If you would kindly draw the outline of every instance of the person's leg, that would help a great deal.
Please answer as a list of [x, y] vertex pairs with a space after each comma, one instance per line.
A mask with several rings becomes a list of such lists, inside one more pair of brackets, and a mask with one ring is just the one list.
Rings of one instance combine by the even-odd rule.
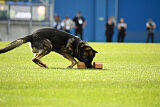
[[111, 33], [110, 36], [110, 42], [112, 42], [113, 33]]
[[83, 29], [79, 29], [80, 38], [83, 40]]
[[148, 42], [152, 42], [152, 33], [149, 33]]
[[108, 42], [112, 42], [112, 36], [111, 33], [108, 37]]
[[154, 33], [152, 33], [151, 36], [152, 43], [154, 43]]
[[149, 41], [150, 32], [149, 34], [148, 32], [147, 37], [146, 43], [150, 42]]
[[78, 36], [79, 32], [78, 29], [75, 29], [75, 36]]
[[125, 31], [122, 35], [121, 43], [122, 42], [124, 42], [125, 35]]
[[121, 36], [119, 31], [118, 35], [117, 42], [120, 42]]
[[65, 32], [70, 33], [70, 30], [65, 30]]
[[106, 33], [107, 41], [108, 42], [112, 42], [112, 33]]
[[110, 35], [107, 35], [107, 42], [110, 42]]
[[106, 35], [106, 42], [108, 42], [108, 35]]
[[109, 33], [107, 36], [107, 42], [111, 42], [111, 35]]
[[121, 43], [122, 42], [124, 42], [125, 35], [122, 35]]

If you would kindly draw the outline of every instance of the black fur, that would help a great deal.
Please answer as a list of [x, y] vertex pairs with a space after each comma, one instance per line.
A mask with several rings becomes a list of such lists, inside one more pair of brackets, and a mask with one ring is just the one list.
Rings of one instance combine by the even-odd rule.
[[12, 42], [4, 48], [0, 49], [0, 53], [4, 53], [17, 47], [23, 44], [24, 43], [29, 42], [31, 43], [32, 51], [34, 54], [35, 52], [35, 57], [32, 59], [33, 61], [34, 62], [40, 66], [44, 67], [48, 67], [45, 64], [40, 61], [40, 57], [41, 58], [46, 55], [52, 51], [54, 51], [62, 55], [66, 58], [70, 60], [73, 63], [69, 66], [67, 67], [72, 68], [78, 62], [73, 58], [77, 58], [80, 61], [85, 62], [87, 68], [92, 68], [92, 64], [91, 66], [92, 61], [95, 56], [95, 53], [97, 53], [97, 51], [93, 50], [88, 44], [87, 42], [83, 41], [78, 37], [72, 35], [63, 31], [51, 28], [42, 28], [44, 29], [40, 29], [34, 32], [30, 35], [23, 38], [21, 38]]

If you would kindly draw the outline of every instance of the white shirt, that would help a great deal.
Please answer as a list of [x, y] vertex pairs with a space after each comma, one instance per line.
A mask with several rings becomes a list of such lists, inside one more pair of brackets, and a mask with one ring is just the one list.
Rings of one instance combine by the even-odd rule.
[[67, 30], [71, 30], [74, 26], [74, 22], [70, 19], [66, 19], [63, 21], [64, 27], [64, 29]]

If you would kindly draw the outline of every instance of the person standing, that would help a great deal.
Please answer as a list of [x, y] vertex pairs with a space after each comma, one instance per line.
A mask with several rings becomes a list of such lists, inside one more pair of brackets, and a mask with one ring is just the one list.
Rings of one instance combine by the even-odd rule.
[[146, 43], [148, 43], [150, 38], [151, 38], [151, 41], [153, 44], [154, 40], [154, 31], [156, 27], [156, 24], [151, 20], [153, 19], [149, 19], [147, 23], [146, 22], [147, 34], [147, 38]]
[[112, 18], [109, 18], [109, 19], [105, 26], [106, 28], [106, 34], [105, 32], [106, 36], [106, 42], [112, 42], [112, 37], [114, 33], [114, 26], [115, 26], [113, 21]]
[[74, 23], [67, 15], [63, 21], [63, 27], [64, 31], [69, 32], [67, 33], [71, 33], [71, 31], [74, 26]]
[[84, 17], [82, 15], [81, 17], [81, 12], [77, 12], [77, 16], [73, 18], [73, 20], [75, 23], [75, 34], [76, 36], [80, 35], [80, 37], [83, 41], [83, 28], [85, 27], [86, 23], [86, 21]]
[[54, 17], [54, 21], [53, 26], [54, 28], [59, 30], [63, 30], [62, 24], [61, 21], [60, 16], [56, 15]]
[[118, 37], [117, 41], [120, 42], [124, 42], [124, 37], [125, 39], [127, 25], [124, 20], [125, 19], [121, 18], [119, 23], [118, 24], [118, 28], [119, 32], [118, 33]]

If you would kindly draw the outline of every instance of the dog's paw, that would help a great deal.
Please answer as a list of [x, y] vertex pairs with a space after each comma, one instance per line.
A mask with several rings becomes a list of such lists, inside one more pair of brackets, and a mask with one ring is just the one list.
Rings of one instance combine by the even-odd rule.
[[43, 66], [44, 68], [48, 68], [48, 67], [45, 63]]

